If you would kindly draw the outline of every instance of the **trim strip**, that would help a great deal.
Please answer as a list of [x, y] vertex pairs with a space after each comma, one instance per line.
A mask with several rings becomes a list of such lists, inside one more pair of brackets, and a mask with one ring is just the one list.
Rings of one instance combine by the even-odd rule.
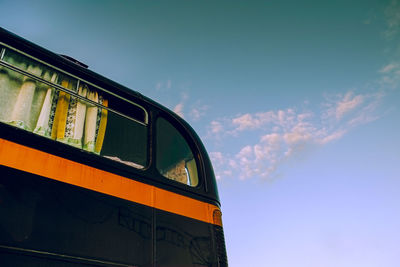
[[212, 224], [220, 225], [212, 219], [214, 210], [219, 209], [217, 206], [184, 196], [121, 176], [63, 158], [35, 149], [18, 144], [0, 138], [0, 164], [12, 168], [38, 175], [48, 178], [95, 191], [144, 205], [191, 218]]
[[126, 267], [135, 267], [135, 266], [113, 262], [106, 261], [100, 260], [96, 260], [88, 258], [79, 257], [68, 255], [55, 253], [44, 251], [29, 249], [22, 248], [18, 247], [14, 247], [10, 246], [0, 245], [0, 249], [13, 252], [21, 252], [35, 256], [39, 255], [42, 256], [46, 257], [51, 256], [55, 257], [56, 260], [67, 260], [71, 262], [77, 261], [94, 264], [98, 265], [98, 264], [115, 266]]

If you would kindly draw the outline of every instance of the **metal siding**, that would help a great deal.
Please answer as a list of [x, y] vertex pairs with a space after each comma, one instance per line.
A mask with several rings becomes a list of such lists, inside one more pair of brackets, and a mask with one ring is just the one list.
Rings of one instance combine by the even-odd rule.
[[152, 208], [101, 194], [91, 191], [1, 166], [0, 171], [0, 245], [35, 250], [74, 257], [139, 266], [150, 266], [152, 261], [152, 227], [153, 215]]

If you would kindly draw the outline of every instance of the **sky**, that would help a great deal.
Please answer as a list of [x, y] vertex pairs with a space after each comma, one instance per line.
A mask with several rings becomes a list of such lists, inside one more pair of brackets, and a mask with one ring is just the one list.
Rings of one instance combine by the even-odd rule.
[[90, 69], [156, 100], [177, 113], [190, 123], [202, 139], [210, 155], [218, 181], [229, 264], [233, 267], [246, 266], [290, 267], [398, 267], [400, 263], [400, 119], [400, 0], [312, 1], [302, 0], [239, 1], [200, 0], [110, 1], [18, 1], [0, 0], [1, 11], [0, 26], [54, 52], [69, 55], [88, 65]]

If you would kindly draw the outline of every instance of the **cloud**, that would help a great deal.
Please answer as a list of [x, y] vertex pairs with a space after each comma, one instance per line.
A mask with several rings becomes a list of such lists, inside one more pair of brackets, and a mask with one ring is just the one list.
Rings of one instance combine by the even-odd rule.
[[324, 145], [338, 139], [342, 138], [347, 132], [347, 131], [343, 129], [340, 129], [336, 131], [325, 136], [318, 140], [317, 141], [318, 144]]
[[381, 73], [389, 73], [393, 71], [393, 70], [398, 68], [399, 67], [398, 63], [391, 63], [385, 66], [380, 70], [378, 71]]
[[162, 82], [157, 82], [155, 86], [155, 88], [158, 92], [162, 87]]
[[236, 127], [230, 133], [237, 133], [243, 131], [262, 129], [271, 125], [277, 125], [283, 127], [288, 127], [295, 119], [296, 114], [293, 109], [288, 109], [286, 110], [270, 111], [257, 113], [253, 114], [248, 113], [237, 117], [232, 119], [232, 125]]
[[309, 113], [295, 114], [293, 110], [289, 111], [290, 116], [286, 116], [288, 113], [280, 111], [275, 113], [278, 114], [277, 119], [274, 123], [279, 129], [279, 131], [275, 133], [271, 133], [262, 135], [257, 143], [253, 145], [246, 145], [235, 155], [239, 168], [239, 178], [244, 179], [249, 178], [255, 175], [264, 178], [270, 178], [280, 165], [282, 163], [303, 149], [306, 145], [318, 143], [320, 132], [309, 122], [303, 121], [307, 118], [310, 118]]
[[355, 114], [352, 118], [348, 120], [347, 124], [352, 127], [372, 122], [380, 118], [381, 116], [375, 112], [382, 103], [384, 98], [384, 97], [388, 94], [383, 91], [382, 91], [372, 94], [368, 94], [365, 98], [365, 103], [358, 113]]
[[187, 93], [186, 92], [182, 92], [181, 94], [181, 98], [180, 102], [176, 105], [174, 106], [173, 111], [177, 114], [182, 118], [185, 118], [184, 110], [185, 104], [189, 97]]
[[[380, 117], [375, 113], [384, 94], [375, 93], [355, 94], [353, 90], [326, 100], [328, 102], [321, 105], [326, 108], [317, 113], [306, 110], [300, 110], [293, 108], [254, 113], [248, 113], [234, 117], [230, 119], [215, 120], [210, 123], [210, 132], [214, 138], [233, 138], [247, 141], [236, 149], [237, 153], [227, 154], [220, 152], [211, 153], [217, 176], [220, 178], [234, 174], [241, 179], [246, 179], [256, 176], [265, 179], [270, 179], [277, 176], [285, 163], [295, 158], [303, 157], [305, 151], [311, 148], [326, 145], [342, 138], [353, 128], [362, 124], [368, 123]], [[248, 136], [258, 136], [257, 140], [248, 138]]]
[[348, 92], [341, 101], [338, 102], [336, 106], [336, 110], [335, 115], [338, 120], [342, 119], [344, 115], [350, 112], [362, 104], [364, 100], [364, 98], [362, 95], [358, 95], [354, 96], [352, 92]]
[[191, 119], [194, 121], [196, 121], [200, 119], [201, 118], [206, 115], [206, 113], [209, 108], [207, 105], [203, 105], [201, 106], [193, 107], [189, 114]]
[[[350, 90], [338, 94], [327, 96], [313, 107], [311, 101], [300, 103], [298, 107], [283, 108], [276, 110], [264, 110], [254, 113], [245, 113], [221, 119], [215, 119], [210, 123], [209, 130], [210, 136], [219, 141], [223, 139], [229, 153], [222, 149], [219, 142], [219, 152], [210, 153], [218, 179], [229, 177], [236, 177], [242, 179], [257, 177], [263, 179], [272, 179], [283, 174], [287, 163], [304, 158], [308, 152], [333, 143], [343, 138], [355, 128], [372, 122], [380, 118], [385, 111], [382, 103], [387, 95], [400, 87], [400, 61], [396, 59], [396, 54], [400, 49], [398, 45], [398, 39], [400, 31], [400, 1], [392, 0], [385, 10], [386, 28], [384, 34], [388, 41], [392, 41], [397, 47], [387, 50], [393, 53], [392, 61], [377, 70], [378, 78], [368, 83], [364, 88]], [[372, 23], [372, 17], [364, 23]]]
[[177, 104], [174, 108], [173, 111], [181, 117], [184, 118], [184, 114], [183, 112], [184, 104], [182, 103]]
[[253, 115], [248, 113], [232, 119], [232, 124], [236, 126], [236, 131], [241, 131], [249, 129], [257, 129], [270, 122], [276, 119], [276, 115], [272, 112], [266, 112], [264, 113], [258, 113]]
[[159, 91], [171, 89], [172, 85], [172, 81], [169, 79], [165, 81], [160, 81], [155, 84], [155, 87], [156, 91]]
[[393, 89], [397, 89], [400, 83], [400, 62], [393, 62], [385, 66], [379, 71], [382, 75], [381, 82], [382, 86], [388, 86]]
[[[223, 177], [229, 177], [233, 175], [233, 171], [232, 170], [236, 168], [237, 168], [236, 163], [227, 157], [221, 152], [213, 152], [209, 153], [211, 161], [213, 162], [213, 165], [216, 170], [221, 170], [223, 171], [216, 172], [216, 179], [218, 180], [222, 178]], [[226, 169], [222, 170], [224, 166], [228, 166], [232, 168], [232, 169]]]
[[371, 94], [359, 94], [355, 95], [353, 91], [349, 91], [344, 94], [339, 94], [333, 97], [328, 97], [327, 102], [322, 104], [327, 109], [323, 113], [322, 118], [326, 120], [331, 120], [333, 119], [337, 121], [342, 121], [346, 119], [353, 118], [358, 113], [362, 112], [364, 110], [365, 106], [369, 104], [373, 98]]
[[222, 122], [218, 121], [212, 121], [209, 126], [209, 135], [214, 137], [215, 138], [221, 134], [222, 132], [223, 134], [224, 128]]
[[391, 2], [386, 8], [384, 12], [387, 26], [387, 28], [384, 33], [384, 36], [390, 40], [394, 38], [398, 33], [400, 29], [400, 5], [399, 1], [395, 0], [392, 0]]

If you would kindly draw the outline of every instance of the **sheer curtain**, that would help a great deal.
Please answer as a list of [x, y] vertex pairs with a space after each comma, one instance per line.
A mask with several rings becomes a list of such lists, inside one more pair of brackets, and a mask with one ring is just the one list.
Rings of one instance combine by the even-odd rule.
[[3, 67], [0, 67], [0, 95], [1, 93], [0, 102], [0, 121], [9, 123], [11, 119], [10, 115], [12, 112], [12, 107], [17, 95], [17, 90], [13, 89], [16, 87], [11, 83], [18, 83], [16, 79], [11, 79], [10, 75], [9, 74], [10, 71]]
[[[0, 74], [0, 120], [7, 123], [30, 131], [34, 128], [41, 106], [44, 96], [42, 88], [34, 80], [7, 69], [1, 67]], [[28, 69], [36, 74], [41, 72], [40, 68], [29, 66]]]
[[[55, 102], [58, 97], [58, 92], [56, 95], [56, 91], [53, 88], [49, 87], [46, 90], [45, 98], [44, 99], [34, 131], [36, 133], [43, 136], [50, 137], [51, 135], [52, 122], [50, 122], [51, 113], [52, 109], [52, 103]], [[57, 74], [55, 72], [51, 77], [50, 81], [54, 83], [55, 82], [57, 78]]]
[[[0, 67], [0, 95], [1, 93], [0, 102], [0, 119], [2, 122], [11, 123], [14, 107], [19, 93], [19, 89], [22, 84], [23, 76], [14, 71], [8, 69], [4, 67]], [[14, 63], [16, 65], [20, 65], [19, 62], [15, 62], [13, 58], [9, 58], [10, 63]]]
[[[108, 115], [107, 110], [94, 105], [79, 98], [72, 96], [68, 93], [55, 89], [26, 76], [19, 74], [14, 71], [1, 67], [0, 70], [0, 121], [10, 124], [49, 138], [95, 153], [100, 154], [103, 144], [107, 123], [107, 119]], [[73, 84], [70, 79], [65, 79], [65, 76], [49, 71], [45, 71], [37, 65], [28, 65], [26, 68], [27, 71], [41, 77], [54, 83], [58, 83], [63, 87], [72, 90]], [[78, 89], [77, 93], [81, 96], [99, 104], [104, 106], [108, 106], [108, 100], [100, 93], [96, 90], [90, 89], [87, 85], [82, 83]]]
[[[18, 93], [17, 99], [11, 114], [11, 124], [12, 124], [18, 127], [26, 129], [31, 131], [34, 123], [36, 119], [35, 113], [33, 109], [33, 103], [34, 97], [36, 90], [37, 85], [36, 81], [32, 79], [27, 77], [23, 77], [23, 81]], [[39, 76], [40, 76], [42, 71], [39, 67], [30, 65], [27, 71]]]

